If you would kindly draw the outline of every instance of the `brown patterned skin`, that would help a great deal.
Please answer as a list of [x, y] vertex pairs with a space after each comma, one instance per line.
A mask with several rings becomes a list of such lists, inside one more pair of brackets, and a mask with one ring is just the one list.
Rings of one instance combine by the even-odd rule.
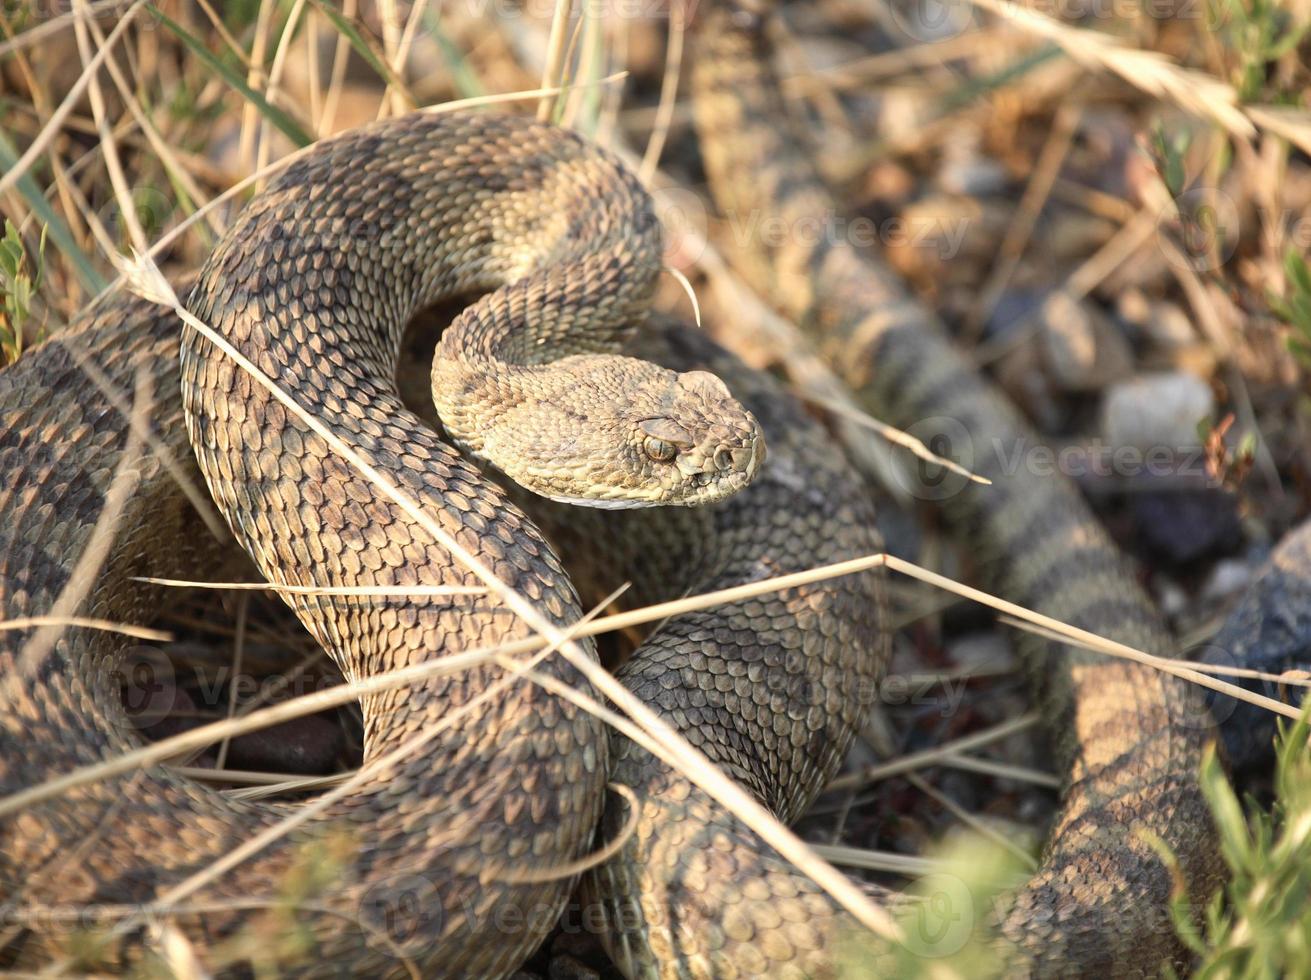
[[[489, 664], [365, 698], [366, 761], [466, 709], [452, 727], [193, 895], [200, 908], [169, 916], [213, 964], [224, 963], [225, 943], [308, 866], [332, 868], [307, 898], [283, 912], [304, 925], [284, 962], [276, 942], [259, 944], [264, 966], [298, 974], [506, 976], [546, 935], [575, 880], [546, 874], [591, 852], [608, 778], [632, 785], [644, 807], [637, 836], [601, 877], [638, 889], [619, 898], [678, 926], [649, 938], [665, 974], [726, 972], [733, 961], [798, 972], [824, 960], [804, 922], [768, 941], [753, 933], [780, 915], [828, 915], [826, 905], [714, 805], [571, 703]], [[535, 526], [488, 479], [400, 404], [393, 381], [400, 331], [413, 311], [441, 296], [528, 276], [468, 314], [564, 329], [591, 354], [607, 352], [644, 320], [658, 247], [644, 194], [610, 158], [576, 137], [509, 116], [407, 116], [321, 145], [295, 163], [245, 212], [204, 268], [187, 304], [427, 509], [445, 530], [558, 625], [581, 616], [575, 591]], [[478, 580], [208, 343], [141, 300], [106, 301], [0, 376], [0, 616], [62, 612], [144, 623], [166, 598], [131, 575], [213, 578], [226, 546], [196, 524], [175, 477], [198, 483], [187, 434], [224, 517], [265, 574], [287, 584], [476, 585]], [[625, 682], [787, 818], [800, 811], [838, 765], [885, 660], [879, 576], [867, 573], [667, 620], [622, 669]], [[644, 341], [665, 365], [694, 375], [661, 409], [684, 407], [689, 392], [724, 403], [723, 387], [696, 372], [720, 373], [759, 421], [732, 425], [727, 457], [692, 438], [684, 478], [760, 469], [753, 485], [717, 505], [605, 514], [570, 507], [565, 532], [586, 541], [597, 582], [638, 576], [644, 598], [718, 587], [868, 553], [879, 547], [859, 482], [795, 403], [697, 336], [658, 322]], [[0, 917], [26, 927], [5, 937], [32, 964], [85, 947], [50, 907], [147, 903], [295, 808], [239, 801], [157, 767], [93, 783], [0, 820]], [[120, 705], [119, 687], [137, 684], [131, 641], [101, 630], [56, 628], [0, 632], [0, 796], [121, 753], [140, 741]], [[486, 596], [351, 599], [298, 596], [288, 602], [351, 679], [530, 634], [527, 626]], [[688, 967], [678, 938], [692, 925], [709, 954]], [[562, 659], [548, 656], [537, 670], [588, 690]], [[139, 378], [153, 396], [135, 429], [127, 423]], [[103, 955], [111, 963], [140, 954], [131, 942]], [[769, 463], [761, 461], [758, 425], [771, 445]], [[729, 876], [704, 878], [702, 860]], [[622, 801], [605, 825], [623, 823]]]
[[[616, 674], [625, 684], [786, 823], [802, 813], [835, 772], [874, 699], [888, 651], [881, 633], [882, 579], [862, 576], [856, 580], [827, 582], [685, 616], [666, 622]], [[614, 779], [634, 789], [644, 808], [633, 835], [620, 855], [584, 879], [583, 908], [601, 913], [607, 950], [626, 975], [647, 977], [811, 977], [833, 975], [836, 942], [852, 928], [813, 882], [800, 875], [750, 830], [681, 774], [626, 739], [613, 738]], [[618, 568], [598, 581], [603, 589], [626, 579], [668, 583], [663, 592], [642, 591], [633, 602], [677, 596], [680, 556], [668, 555], [669, 566], [647, 575], [660, 553], [642, 543], [665, 538], [719, 543], [697, 558], [700, 582], [714, 589], [876, 552], [881, 548], [864, 490], [845, 476], [846, 465], [820, 428], [763, 376], [733, 371], [733, 361], [693, 331], [657, 337], [648, 354], [663, 363], [693, 364], [725, 377], [765, 428], [772, 456], [755, 484], [725, 508], [684, 511], [677, 517], [706, 524], [671, 536], [652, 523], [670, 515], [647, 511], [626, 514]], [[596, 518], [583, 513], [569, 520], [566, 542], [587, 542]], [[619, 798], [606, 810], [606, 838], [619, 834], [630, 814]]]
[[[797, 233], [747, 251], [748, 272], [781, 309], [804, 327], [822, 353], [872, 414], [913, 434], [994, 482], [989, 488], [947, 479], [910, 488], [936, 506], [967, 543], [986, 587], [1001, 596], [1077, 626], [1153, 653], [1173, 654], [1171, 637], [1085, 503], [1068, 479], [1026, 469], [1023, 451], [1041, 443], [1014, 409], [952, 346], [942, 325], [916, 303], [885, 267], [842, 238], [837, 209], [804, 150], [804, 135], [791, 128], [771, 61], [767, 15], [726, 3], [700, 12], [692, 61], [695, 114], [708, 174], [720, 210], [731, 217], [772, 216]], [[1221, 870], [1208, 812], [1196, 781], [1202, 750], [1213, 737], [1211, 721], [1196, 688], [1149, 668], [1026, 638], [1027, 653], [1065, 783], [1062, 808], [1038, 873], [1014, 899], [1001, 931], [1013, 945], [1009, 973], [1041, 975], [1156, 976], [1164, 962], [1185, 962], [1169, 918], [1171, 874], [1147, 840], [1152, 834], [1173, 849], [1195, 900], [1204, 901], [1219, 883]]]

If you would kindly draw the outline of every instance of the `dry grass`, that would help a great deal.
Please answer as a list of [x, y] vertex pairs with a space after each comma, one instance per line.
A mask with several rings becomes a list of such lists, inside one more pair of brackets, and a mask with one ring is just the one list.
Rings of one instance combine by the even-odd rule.
[[[1285, 393], [1305, 384], [1311, 365], [1291, 355], [1271, 298], [1290, 296], [1285, 251], [1310, 245], [1311, 189], [1311, 127], [1305, 63], [1276, 43], [1311, 17], [1297, 4], [1275, 11], [1228, 1], [1216, 24], [1126, 16], [1076, 24], [999, 0], [970, 0], [983, 15], [977, 30], [915, 40], [887, 27], [899, 20], [819, 0], [794, 10], [797, 64], [787, 90], [813, 120], [828, 174], [842, 181], [857, 213], [928, 229], [925, 246], [882, 241], [890, 262], [948, 318], [1034, 416], [1065, 439], [1086, 431], [1103, 384], [1067, 391], [1043, 356], [1050, 326], [1030, 312], [997, 326], [1018, 296], [1049, 292], [1117, 314], [1127, 295], [1182, 314], [1190, 332], [1164, 342], [1126, 315], [1130, 370], [1186, 370], [1207, 379], [1258, 447], [1257, 473], [1230, 492], [1248, 512], [1248, 540], [1273, 539], [1307, 510], [1311, 491], [1311, 409]], [[171, 271], [196, 266], [237, 205], [296, 154], [297, 133], [320, 136], [420, 104], [436, 112], [508, 101], [537, 102], [538, 118], [568, 120], [637, 160], [645, 180], [691, 201], [699, 179], [679, 83], [686, 9], [655, 18], [577, 17], [565, 1], [539, 19], [506, 7], [359, 2], [337, 6], [268, 0], [193, 9], [175, 0], [157, 6], [213, 55], [210, 63], [141, 1], [76, 2], [72, 10], [44, 20], [3, 6], [0, 72], [18, 96], [0, 107], [0, 132], [13, 147], [0, 178], [0, 208], [31, 248], [47, 225], [53, 244], [30, 319], [3, 321], [31, 344], [69, 318], [97, 291], [88, 270], [176, 307], [156, 261]], [[532, 665], [555, 650], [569, 658], [617, 710], [564, 690], [717, 797], [871, 928], [889, 934], [897, 927], [831, 863], [914, 877], [943, 868], [935, 858], [880, 850], [879, 842], [906, 845], [878, 814], [910, 797], [913, 847], [959, 821], [988, 838], [999, 832], [954, 795], [965, 784], [990, 812], [1016, 816], [1049, 806], [1054, 777], [1036, 767], [1020, 736], [1035, 723], [1009, 673], [957, 669], [952, 656], [981, 627], [954, 623], [938, 604], [903, 619], [897, 662], [927, 661], [967, 687], [948, 725], [912, 705], [885, 704], [872, 717], [868, 736], [824, 801], [839, 800], [835, 826], [822, 803], [803, 828], [813, 847], [785, 828], [582, 652], [575, 638], [634, 627], [686, 611], [880, 565], [1002, 614], [1002, 621], [1154, 667], [1291, 717], [1295, 711], [1191, 666], [1115, 645], [966, 586], [948, 548], [930, 534], [917, 563], [883, 555], [618, 615], [598, 615], [561, 632], [451, 540], [416, 504], [312, 418], [303, 419], [538, 632], [537, 638], [443, 659], [250, 710], [227, 691], [221, 719], [0, 801], [0, 815], [102, 778], [194, 754], [260, 728], [352, 703], [363, 695], [491, 661], [542, 684]], [[832, 376], [786, 324], [779, 324], [719, 256], [724, 229], [693, 222], [676, 233], [669, 259], [720, 338], [760, 366], [780, 366], [873, 476], [888, 478], [892, 466]], [[124, 931], [146, 914], [178, 906], [204, 884], [355, 788], [365, 770], [325, 777], [225, 770], [179, 765], [180, 772], [233, 785], [237, 799], [292, 789], [323, 790], [311, 804], [114, 927]], [[1145, 554], [1160, 594], [1186, 593], [1172, 613], [1183, 631], [1214, 611], [1203, 590], [1213, 560], [1191, 576]], [[45, 645], [74, 617], [79, 595], [104, 554], [91, 548], [67, 597], [39, 623]], [[1240, 225], [1195, 243], [1196, 200], [1232, 205]], [[189, 320], [297, 415], [300, 407], [199, 321]], [[184, 939], [164, 929], [158, 945], [178, 973], [198, 972]], [[250, 635], [283, 630], [240, 615], [231, 644], [240, 667]], [[966, 234], [948, 257], [933, 248], [950, 216], [967, 216]], [[869, 757], [927, 738], [941, 741], [887, 762]], [[95, 626], [161, 641], [159, 629], [97, 622]], [[1233, 467], [1241, 448], [1232, 437], [1214, 467]], [[909, 435], [882, 432], [926, 458], [937, 458]], [[424, 732], [392, 753], [416, 753], [436, 732]], [[1017, 709], [1013, 720], [997, 720], [993, 700]], [[1114, 526], [1133, 507], [1122, 502], [1107, 512]], [[110, 503], [132, 489], [126, 467]], [[1009, 745], [1000, 759], [973, 753]], [[266, 586], [219, 583], [233, 593]], [[1229, 561], [1255, 563], [1254, 548]]]

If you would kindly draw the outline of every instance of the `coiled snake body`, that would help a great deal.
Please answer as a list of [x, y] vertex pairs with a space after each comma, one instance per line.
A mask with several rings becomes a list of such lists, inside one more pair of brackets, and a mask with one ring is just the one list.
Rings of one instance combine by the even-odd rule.
[[[190, 308], [428, 511], [451, 537], [560, 626], [580, 617], [577, 598], [547, 544], [505, 496], [402, 406], [391, 381], [402, 327], [416, 309], [442, 296], [499, 286], [447, 329], [433, 374], [460, 395], [442, 416], [480, 452], [507, 461], [512, 476], [554, 497], [598, 496], [607, 502], [712, 501], [750, 481], [763, 458], [759, 426], [703, 367], [736, 372], [739, 391], [764, 422], [775, 460], [747, 491], [710, 509], [631, 513], [613, 570], [675, 570], [664, 582], [645, 574], [644, 597], [731, 585], [876, 551], [868, 505], [838, 456], [794, 406], [698, 338], [655, 327], [646, 342], [684, 374], [608, 355], [641, 322], [659, 260], [659, 234], [641, 188], [607, 156], [571, 134], [510, 117], [413, 115], [324, 143], [290, 166], [247, 210], [208, 262], [190, 298]], [[5, 618], [60, 612], [61, 595], [80, 594], [79, 615], [140, 623], [161, 598], [131, 575], [206, 575], [214, 560], [174, 477], [189, 477], [187, 429], [207, 482], [237, 536], [270, 580], [291, 585], [477, 585], [479, 580], [211, 343], [189, 332], [178, 355], [178, 322], [138, 300], [107, 302], [0, 378], [3, 414], [0, 573]], [[329, 972], [374, 973], [406, 962], [428, 975], [486, 977], [510, 972], [552, 925], [575, 879], [567, 870], [591, 849], [610, 768], [606, 730], [588, 713], [502, 665], [486, 664], [364, 698], [367, 764], [387, 761], [324, 813], [190, 895], [176, 920], [202, 948], [218, 948], [259, 906], [276, 903], [289, 874], [344, 839], [346, 856], [332, 883], [301, 910], [313, 940], [309, 962]], [[867, 574], [670, 619], [625, 667], [626, 683], [670, 716], [708, 755], [791, 817], [836, 769], [882, 661], [875, 576]], [[25, 956], [69, 948], [69, 932], [29, 912], [73, 902], [115, 906], [153, 901], [283, 817], [285, 808], [234, 801], [162, 768], [99, 780], [5, 819], [0, 877], [11, 918], [31, 927]], [[5, 796], [125, 751], [134, 741], [117, 699], [119, 638], [95, 629], [39, 627], [0, 640], [0, 788]], [[527, 635], [528, 628], [490, 596], [350, 599], [294, 595], [290, 604], [351, 679]], [[686, 844], [735, 862], [735, 880], [769, 879], [776, 866], [680, 777], [619, 740], [620, 780], [661, 800], [644, 811], [636, 839], [647, 840], [672, 823]], [[794, 943], [730, 940], [777, 967], [823, 956], [802, 902]], [[424, 928], [398, 949], [373, 913], [397, 893], [424, 909]], [[690, 878], [662, 883], [658, 898], [718, 917], [718, 883]], [[534, 669], [586, 693], [587, 684], [557, 656]], [[426, 730], [439, 733], [411, 754], [388, 755]], [[133, 403], [152, 395], [141, 426], [128, 425]]]
[[[579, 618], [578, 600], [544, 539], [501, 492], [400, 405], [391, 381], [400, 331], [414, 310], [442, 296], [495, 287], [446, 331], [433, 371], [438, 408], [450, 436], [543, 496], [623, 505], [710, 501], [707, 508], [546, 513], [566, 546], [612, 540], [597, 581], [635, 577], [642, 600], [738, 583], [872, 552], [878, 545], [860, 485], [795, 403], [698, 336], [655, 319], [635, 338], [658, 267], [659, 241], [642, 193], [619, 166], [575, 137], [519, 120], [481, 115], [398, 119], [315, 147], [253, 203], [204, 269], [190, 307], [435, 516], [444, 530], [560, 626]], [[365, 698], [367, 761], [383, 758], [421, 731], [438, 731], [418, 752], [395, 759], [311, 822], [203, 886], [204, 909], [173, 917], [203, 949], [218, 948], [317, 846], [347, 841], [341, 873], [300, 915], [310, 930], [315, 966], [360, 974], [408, 963], [433, 976], [505, 975], [539, 942], [569, 893], [578, 860], [592, 848], [607, 778], [631, 788], [642, 805], [631, 838], [583, 883], [613, 957], [628, 973], [645, 976], [814, 976], [833, 972], [848, 918], [819, 890], [683, 776], [566, 700], [492, 663]], [[177, 321], [139, 301], [110, 301], [0, 377], [0, 597], [5, 618], [52, 613], [140, 623], [160, 598], [129, 576], [192, 574], [214, 560], [176, 483], [190, 474], [187, 428], [223, 514], [267, 577], [286, 584], [476, 585], [478, 580], [207, 341], [188, 333], [179, 366]], [[1001, 921], [1009, 973], [1146, 975], [1181, 957], [1166, 910], [1172, 878], [1142, 830], [1169, 844], [1199, 898], [1219, 879], [1206, 811], [1194, 779], [1210, 718], [1185, 686], [1144, 667], [1035, 646], [1033, 661], [1067, 780], [1064, 808], [1041, 870]], [[761, 289], [806, 328], [868, 407], [899, 426], [954, 422], [975, 440], [968, 464], [994, 481], [944, 500], [944, 515], [971, 540], [994, 592], [1151, 652], [1168, 650], [1169, 637], [1076, 492], [1064, 482], [1005, 469], [990, 444], [1024, 445], [1032, 436], [883, 270], [843, 243], [797, 240], [756, 253]], [[868, 573], [677, 617], [661, 625], [619, 673], [624, 683], [786, 821], [798, 815], [838, 765], [884, 662], [878, 577]], [[4, 819], [0, 874], [8, 911], [55, 902], [147, 903], [285, 815], [285, 809], [236, 802], [157, 767], [81, 786]], [[694, 84], [707, 165], [721, 208], [810, 222], [833, 208], [786, 120], [758, 16], [725, 3], [700, 18]], [[114, 665], [125, 642], [97, 629], [38, 625], [0, 635], [0, 790], [7, 795], [126, 750], [133, 742], [117, 704]], [[328, 595], [288, 599], [350, 679], [527, 634], [527, 628], [490, 596], [342, 601]], [[428, 911], [422, 929], [399, 946], [379, 940], [373, 909], [400, 890]], [[24, 955], [68, 948], [67, 934], [35, 918]], [[628, 804], [614, 796], [601, 823], [607, 841], [628, 824]], [[587, 688], [562, 660], [549, 656], [534, 667], [555, 681]], [[683, 374], [612, 356], [621, 345]], [[144, 425], [128, 425], [132, 404], [150, 395]]]

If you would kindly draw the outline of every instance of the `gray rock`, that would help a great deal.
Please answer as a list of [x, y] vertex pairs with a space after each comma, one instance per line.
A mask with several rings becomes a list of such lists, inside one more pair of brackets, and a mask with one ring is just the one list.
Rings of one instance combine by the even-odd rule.
[[1110, 386], [1105, 393], [1102, 406], [1102, 431], [1104, 439], [1112, 447], [1134, 447], [1145, 453], [1163, 450], [1175, 452], [1197, 446], [1199, 442], [1197, 430], [1199, 422], [1211, 418], [1216, 407], [1210, 386], [1196, 375], [1181, 371], [1146, 374]]
[[1132, 374], [1133, 356], [1127, 341], [1111, 319], [1090, 303], [1075, 300], [1059, 290], [1046, 298], [1040, 313], [1042, 348], [1049, 374], [1058, 387], [1068, 392], [1095, 391]]

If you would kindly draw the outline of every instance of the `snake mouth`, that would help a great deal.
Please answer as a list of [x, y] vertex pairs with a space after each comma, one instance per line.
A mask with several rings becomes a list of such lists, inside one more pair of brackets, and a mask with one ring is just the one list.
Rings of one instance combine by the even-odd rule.
[[697, 505], [713, 502], [735, 494], [754, 481], [765, 458], [765, 448], [763, 438], [757, 429], [742, 440], [740, 444], [732, 446], [722, 446], [703, 460], [702, 468], [687, 474], [688, 485], [696, 491], [685, 503], [689, 505]]
[[744, 486], [752, 481], [759, 470], [760, 460], [763, 456], [763, 445], [759, 453], [755, 443], [747, 447], [717, 452], [714, 459], [715, 470], [702, 470], [694, 476], [699, 486], [708, 486], [719, 480], [723, 480]]
[[756, 477], [767, 456], [764, 439], [757, 428], [745, 446], [734, 448], [726, 452], [722, 450], [715, 455], [715, 463], [722, 470], [734, 471], [741, 476], [742, 486], [750, 484]]

